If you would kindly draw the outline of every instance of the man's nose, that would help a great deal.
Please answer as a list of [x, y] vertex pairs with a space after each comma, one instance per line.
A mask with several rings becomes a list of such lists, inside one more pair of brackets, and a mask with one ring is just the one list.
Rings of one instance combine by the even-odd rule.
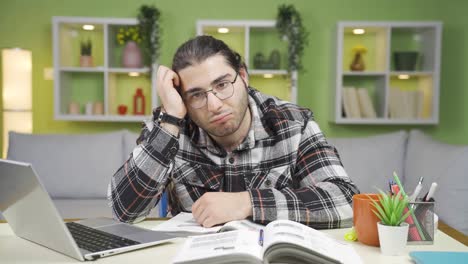
[[222, 107], [223, 103], [222, 100], [217, 97], [213, 92], [209, 92], [208, 94], [207, 92], [207, 107], [208, 111], [213, 112], [218, 112], [218, 110]]

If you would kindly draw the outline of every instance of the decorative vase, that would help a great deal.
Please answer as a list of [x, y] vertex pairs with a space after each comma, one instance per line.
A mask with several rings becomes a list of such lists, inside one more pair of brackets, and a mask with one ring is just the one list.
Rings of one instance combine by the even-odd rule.
[[143, 95], [143, 91], [141, 88], [137, 88], [136, 92], [133, 97], [133, 114], [136, 115], [144, 115], [145, 113], [145, 96]]
[[254, 65], [255, 69], [261, 69], [265, 60], [265, 59], [264, 55], [260, 52], [259, 52], [255, 54], [254, 59]]
[[278, 69], [280, 68], [280, 64], [281, 56], [279, 51], [275, 49], [270, 54], [269, 60], [272, 66], [272, 69]]
[[414, 71], [416, 68], [417, 61], [419, 53], [415, 51], [400, 51], [398, 52], [393, 52], [395, 70], [398, 71]]
[[141, 51], [139, 47], [136, 42], [132, 41], [128, 41], [125, 46], [123, 50], [122, 59], [122, 63], [123, 67], [130, 68], [141, 68], [142, 66], [142, 56]]
[[399, 255], [403, 254], [407, 243], [407, 240], [409, 227], [408, 223], [404, 222], [399, 226], [390, 226], [384, 225], [380, 222], [376, 225], [378, 226], [378, 230], [380, 246], [382, 254], [392, 256]]
[[93, 67], [93, 57], [89, 55], [81, 55], [80, 58], [80, 66], [83, 67]]
[[353, 60], [350, 66], [350, 69], [353, 71], [363, 71], [365, 68], [365, 66], [362, 53], [360, 52], [356, 52], [354, 56]]

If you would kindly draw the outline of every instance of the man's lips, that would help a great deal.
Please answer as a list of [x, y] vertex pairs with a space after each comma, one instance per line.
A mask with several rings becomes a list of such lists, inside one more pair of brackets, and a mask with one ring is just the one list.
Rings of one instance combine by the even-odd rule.
[[232, 114], [233, 113], [227, 112], [229, 113], [224, 113], [213, 117], [213, 118], [210, 119], [210, 123], [221, 123], [225, 121], [226, 121], [231, 118]]

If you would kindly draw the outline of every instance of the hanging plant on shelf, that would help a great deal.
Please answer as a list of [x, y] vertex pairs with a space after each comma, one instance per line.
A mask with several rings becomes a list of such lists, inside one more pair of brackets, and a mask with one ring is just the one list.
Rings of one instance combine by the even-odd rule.
[[288, 41], [288, 71], [301, 70], [302, 68], [301, 59], [305, 47], [308, 43], [308, 33], [302, 23], [302, 20], [300, 15], [293, 5], [281, 5], [278, 9], [277, 19], [276, 23], [276, 27], [282, 39]]
[[160, 53], [160, 37], [161, 33], [160, 24], [160, 11], [154, 6], [144, 5], [140, 7], [138, 16], [137, 16], [139, 23], [139, 27], [142, 37], [145, 54], [147, 54], [150, 60], [151, 67], [154, 67], [159, 57]]

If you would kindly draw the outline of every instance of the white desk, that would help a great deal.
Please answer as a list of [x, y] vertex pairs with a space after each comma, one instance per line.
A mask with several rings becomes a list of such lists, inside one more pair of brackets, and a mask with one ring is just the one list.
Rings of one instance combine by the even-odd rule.
[[[38, 245], [15, 236], [11, 229], [7, 223], [0, 223], [0, 263], [52, 263], [56, 264], [63, 263], [75, 263], [80, 262], [76, 260]], [[185, 239], [179, 238], [173, 242], [144, 249], [100, 259], [91, 263], [171, 263], [172, 258], [177, 254], [179, 247], [181, 247]], [[413, 263], [408, 255], [398, 256], [384, 256], [380, 254], [380, 248], [367, 246], [357, 242], [350, 242], [361, 257], [364, 263]], [[468, 247], [453, 239], [438, 229], [436, 233], [434, 245], [414, 246], [407, 246], [406, 250], [407, 252], [415, 250], [428, 251], [468, 251]], [[344, 241], [343, 236], [350, 229], [336, 229], [334, 230], [324, 230], [324, 232], [341, 241]], [[162, 221], [145, 221], [136, 225], [149, 228], [160, 223]]]

